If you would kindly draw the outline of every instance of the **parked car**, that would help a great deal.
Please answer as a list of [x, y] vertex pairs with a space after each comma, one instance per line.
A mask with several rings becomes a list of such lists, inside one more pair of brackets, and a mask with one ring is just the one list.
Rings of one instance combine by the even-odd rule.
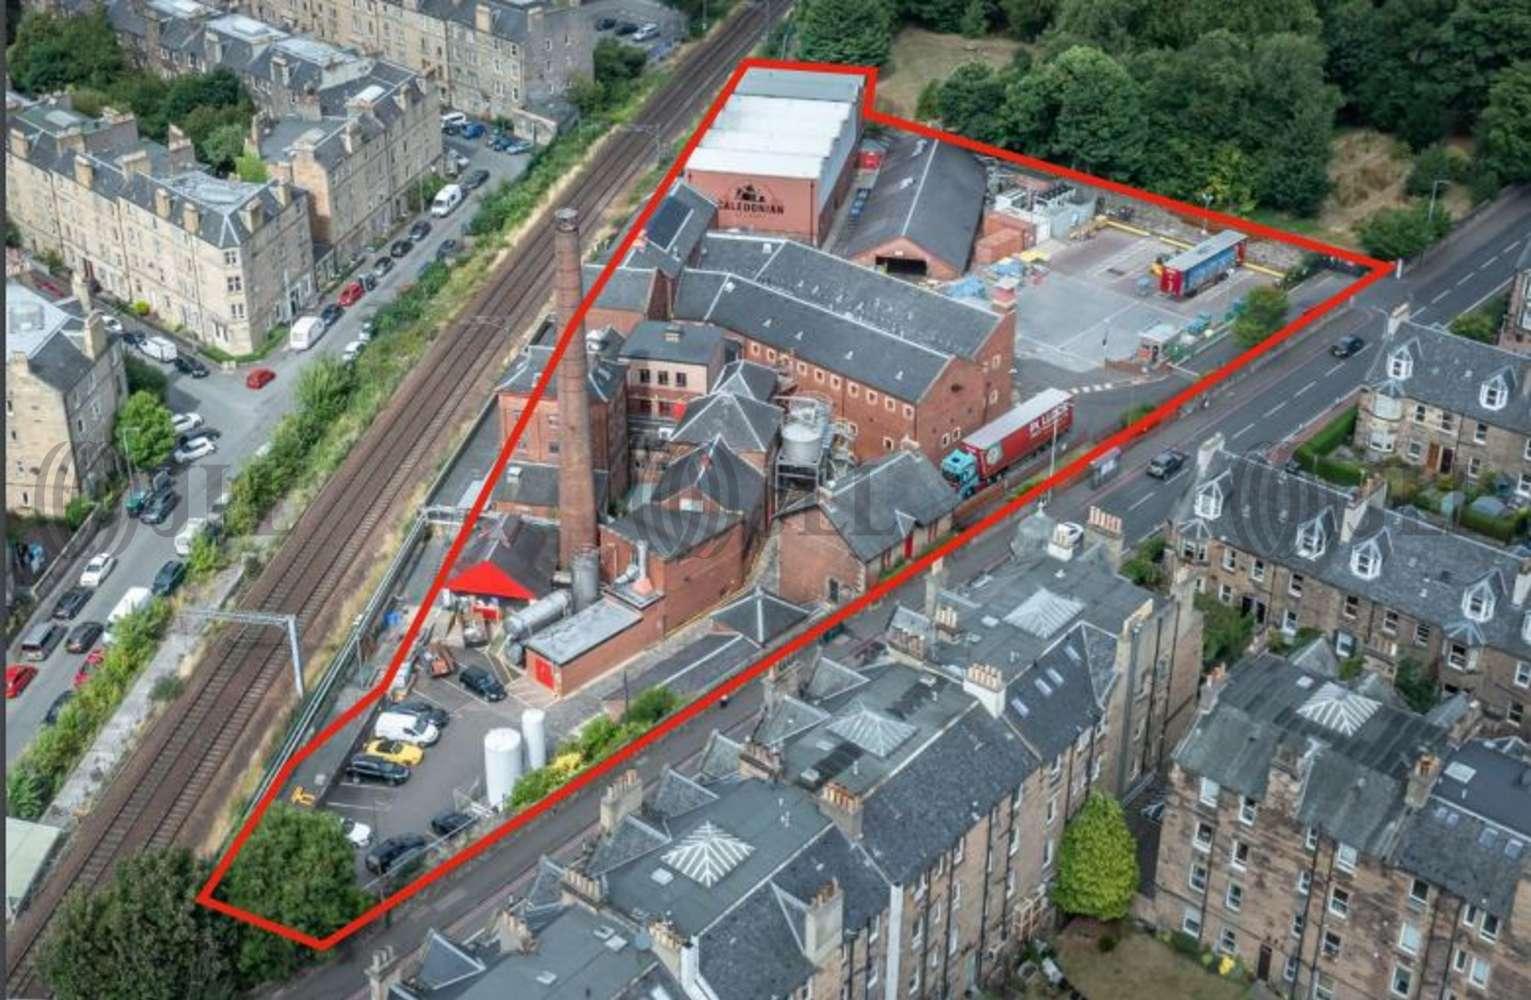
[[657, 36], [659, 33], [658, 25], [654, 23], [646, 23], [639, 28], [632, 36], [633, 41], [646, 41]]
[[183, 582], [186, 574], [186, 564], [179, 560], [169, 560], [164, 563], [156, 574], [151, 585], [151, 592], [156, 596], [167, 596], [173, 593]]
[[401, 239], [394, 242], [390, 248], [390, 255], [395, 258], [401, 258], [407, 255], [413, 248], [413, 243], [407, 239]]
[[53, 607], [50, 617], [55, 620], [62, 621], [73, 620], [88, 602], [93, 592], [91, 588], [84, 586], [75, 586], [66, 591], [58, 600]]
[[385, 874], [400, 863], [421, 851], [427, 846], [427, 841], [423, 836], [416, 834], [409, 834], [389, 838], [370, 850], [364, 862], [368, 871], [378, 875]]
[[205, 422], [199, 413], [192, 412], [178, 413], [172, 415], [172, 428], [177, 433], [185, 433], [200, 427]]
[[140, 522], [151, 525], [156, 525], [164, 522], [178, 503], [180, 497], [172, 490], [155, 494], [144, 507], [139, 515]]
[[124, 335], [125, 328], [121, 320], [114, 316], [106, 315], [102, 318], [102, 326], [110, 335], [120, 336]]
[[174, 366], [180, 373], [196, 379], [206, 378], [209, 374], [209, 369], [199, 360], [188, 355], [179, 355], [174, 362]]
[[261, 367], [250, 370], [245, 381], [247, 387], [258, 391], [276, 378], [276, 373], [268, 368]]
[[371, 337], [376, 331], [376, 310], [365, 314], [360, 326], [360, 331], [359, 338], [366, 342], [370, 342]]
[[423, 760], [424, 754], [422, 749], [415, 745], [395, 740], [373, 739], [364, 745], [364, 754], [410, 767], [418, 766]]
[[366, 346], [364, 342], [358, 339], [347, 343], [343, 349], [341, 355], [342, 362], [348, 364], [354, 363]]
[[105, 650], [104, 646], [98, 646], [87, 654], [83, 662], [84, 666], [92, 667], [98, 665], [104, 660]]
[[462, 686], [472, 693], [491, 702], [497, 702], [506, 698], [506, 690], [499, 680], [482, 667], [468, 667], [459, 672], [458, 676]]
[[215, 428], [205, 427], [188, 433], [177, 435], [176, 442], [176, 447], [185, 447], [203, 439], [214, 442], [222, 438], [221, 431]]
[[142, 351], [147, 339], [145, 335], [137, 331], [123, 331], [120, 336], [123, 342], [132, 348]]
[[74, 696], [74, 690], [65, 690], [58, 695], [50, 705], [43, 718], [43, 724], [50, 726], [56, 724], [63, 709]]
[[342, 830], [348, 841], [357, 847], [362, 848], [369, 846], [371, 839], [372, 831], [369, 825], [347, 818], [342, 818]]
[[72, 689], [77, 690], [84, 686], [92, 675], [94, 669], [99, 663], [91, 663], [88, 658], [77, 669], [72, 681]]
[[489, 173], [486, 169], [480, 168], [472, 171], [465, 175], [461, 182], [461, 186], [466, 190], [472, 191], [483, 185], [489, 178]]
[[117, 562], [116, 557], [103, 551], [92, 557], [82, 572], [80, 579], [80, 586], [92, 588], [99, 587], [115, 568]]
[[469, 813], [453, 810], [448, 810], [437, 814], [430, 820], [430, 829], [439, 836], [449, 837], [472, 825], [474, 819]]
[[465, 113], [457, 111], [443, 111], [440, 116], [440, 120], [444, 130], [449, 127], [454, 129], [458, 129], [462, 126], [468, 123], [469, 119]]
[[421, 241], [431, 232], [432, 228], [428, 220], [421, 219], [413, 223], [408, 231], [409, 237], [412, 241], [417, 242]]
[[173, 450], [172, 457], [175, 462], [182, 464], [187, 464], [216, 451], [216, 447], [212, 440], [206, 437], [191, 438], [183, 445]]
[[598, 31], [608, 31], [616, 27], [617, 23], [616, 19], [611, 17], [601, 17], [596, 21], [595, 28]]
[[437, 727], [410, 714], [384, 710], [379, 716], [374, 726], [373, 734], [375, 738], [401, 741], [421, 746], [430, 746], [437, 742], [440, 734]]
[[136, 487], [128, 492], [124, 506], [126, 512], [131, 516], [139, 516], [152, 499], [158, 495], [170, 491], [172, 487], [172, 480], [168, 471], [157, 471], [149, 480], [147, 485]]
[[476, 122], [469, 122], [461, 127], [460, 132], [461, 136], [466, 139], [473, 140], [480, 138], [486, 133], [487, 129], [482, 123]]
[[459, 247], [458, 242], [454, 239], [447, 239], [440, 244], [435, 252], [435, 256], [438, 261], [447, 259], [456, 253]]
[[72, 654], [82, 654], [87, 652], [99, 638], [104, 630], [104, 626], [100, 622], [86, 621], [77, 625], [69, 632], [65, 645], [66, 651]]
[[639, 26], [631, 22], [623, 22], [614, 29], [617, 36], [625, 36], [634, 34], [639, 30]]
[[1365, 345], [1365, 341], [1360, 337], [1352, 335], [1343, 337], [1331, 346], [1330, 352], [1334, 357], [1343, 359], [1351, 357], [1360, 351]]
[[391, 707], [392, 712], [412, 715], [421, 722], [433, 725], [439, 730], [446, 728], [451, 720], [451, 715], [439, 706], [423, 699], [411, 699], [397, 704]]
[[407, 781], [411, 773], [408, 768], [396, 763], [359, 753], [350, 758], [345, 767], [345, 776], [351, 780], [367, 782], [377, 782], [397, 786]]
[[392, 259], [385, 256], [377, 259], [374, 263], [372, 273], [380, 279], [392, 270], [394, 265]]
[[45, 660], [65, 637], [65, 627], [60, 623], [50, 621], [39, 625], [24, 640], [21, 647], [21, 654], [24, 659], [35, 661]]
[[[343, 308], [352, 306], [364, 296], [366, 290], [360, 281], [353, 280], [343, 287], [338, 297], [338, 305]], [[325, 318], [328, 323], [334, 323], [326, 315], [329, 311], [328, 306], [321, 314], [321, 318]], [[335, 319], [340, 318], [336, 314]]]
[[1166, 480], [1170, 478], [1182, 468], [1187, 458], [1186, 453], [1171, 449], [1160, 453], [1151, 460], [1147, 468], [1147, 473], [1150, 477]]
[[174, 342], [165, 337], [155, 336], [148, 336], [143, 339], [140, 349], [147, 357], [166, 363], [173, 363], [178, 356], [178, 350]]
[[11, 664], [6, 668], [5, 681], [6, 699], [13, 699], [19, 696], [37, 675], [38, 671], [36, 667], [20, 664]]

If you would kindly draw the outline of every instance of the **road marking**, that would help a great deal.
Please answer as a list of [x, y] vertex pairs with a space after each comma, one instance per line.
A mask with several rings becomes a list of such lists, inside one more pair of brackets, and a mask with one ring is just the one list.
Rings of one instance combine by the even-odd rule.
[[1283, 408], [1285, 404], [1284, 400], [1277, 403], [1261, 415], [1267, 417], [1271, 416]]
[[1433, 305], [1438, 303], [1450, 294], [1450, 289], [1444, 290], [1431, 299], [1429, 304]]
[[1454, 287], [1459, 287], [1471, 280], [1472, 274], [1465, 274], [1456, 282]]
[[1316, 380], [1311, 380], [1294, 393], [1293, 398], [1300, 396], [1310, 389], [1316, 384]]
[[1488, 269], [1497, 258], [1497, 256], [1480, 264], [1475, 270], [1482, 271]]
[[1232, 438], [1237, 438], [1252, 429], [1256, 425], [1252, 422], [1232, 434]]
[[1346, 364], [1343, 360], [1333, 365], [1324, 372], [1324, 376], [1327, 377], [1331, 375]]
[[1150, 492], [1131, 504], [1127, 509], [1131, 511], [1136, 509], [1140, 506], [1147, 502], [1155, 496], [1155, 492]]
[[1515, 248], [1519, 245], [1520, 241], [1518, 239], [1506, 245], [1501, 252], [1506, 253], [1513, 252]]

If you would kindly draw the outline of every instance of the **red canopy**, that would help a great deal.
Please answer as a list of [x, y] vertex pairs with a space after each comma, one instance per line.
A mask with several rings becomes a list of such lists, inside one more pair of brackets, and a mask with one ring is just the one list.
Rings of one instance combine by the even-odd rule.
[[485, 561], [471, 566], [448, 581], [446, 588], [455, 593], [531, 601], [536, 595], [493, 563]]

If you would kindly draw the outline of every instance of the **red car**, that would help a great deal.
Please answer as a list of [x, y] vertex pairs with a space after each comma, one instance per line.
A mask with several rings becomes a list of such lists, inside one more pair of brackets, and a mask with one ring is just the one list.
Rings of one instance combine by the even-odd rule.
[[104, 659], [105, 651], [105, 647], [98, 646], [87, 654], [83, 662], [88, 666], [98, 666]]
[[338, 297], [338, 301], [341, 306], [348, 308], [352, 306], [364, 296], [365, 289], [361, 281], [355, 280], [344, 286]]
[[26, 688], [38, 672], [37, 668], [29, 665], [14, 664], [7, 666], [5, 678], [6, 699], [12, 699], [18, 697]]
[[94, 665], [87, 663], [79, 667], [76, 672], [73, 679], [73, 687], [77, 690], [81, 688], [88, 680], [92, 674]]
[[271, 369], [262, 367], [253, 369], [248, 374], [245, 381], [248, 388], [258, 390], [262, 388], [276, 378], [276, 373]]

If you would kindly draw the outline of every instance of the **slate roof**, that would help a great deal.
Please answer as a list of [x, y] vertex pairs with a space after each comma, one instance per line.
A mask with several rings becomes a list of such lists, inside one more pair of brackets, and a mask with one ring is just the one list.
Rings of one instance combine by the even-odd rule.
[[515, 515], [501, 516], [489, 513], [477, 524], [454, 565], [454, 576], [460, 575], [480, 564], [492, 565], [535, 596], [541, 596], [552, 590], [552, 576], [557, 567], [558, 551], [558, 532], [555, 526], [528, 522]]
[[739, 776], [739, 758], [742, 747], [739, 743], [714, 730], [709, 734], [698, 769], [698, 779], [708, 785], [737, 780]]
[[718, 799], [717, 794], [671, 768], [666, 768], [656, 788], [651, 792], [646, 807], [665, 820], [675, 819]]
[[[492, 497], [495, 502], [522, 504], [531, 507], [554, 508], [558, 507], [558, 466], [554, 464], [511, 461], [507, 467], [506, 473], [496, 485]], [[594, 471], [597, 509], [604, 508], [607, 501], [608, 476], [606, 471], [598, 469]]]
[[1109, 693], [1116, 682], [1115, 658], [1118, 642], [1116, 636], [1086, 621], [1072, 627], [1006, 686], [1005, 718], [1044, 762], [1054, 760], [1082, 735], [1104, 720]]
[[713, 621], [749, 639], [759, 646], [765, 646], [809, 617], [810, 610], [758, 587], [755, 590], [718, 610], [712, 615]]
[[[1481, 422], [1523, 434], [1531, 434], [1531, 357], [1419, 324], [1403, 323], [1395, 334], [1384, 339], [1373, 357], [1364, 383], [1379, 393], [1403, 397], [1458, 414], [1461, 418]], [[1495, 376], [1503, 378], [1509, 394], [1508, 402], [1499, 410], [1483, 406], [1479, 388]], [[1398, 352], [1406, 352], [1413, 359], [1412, 373], [1406, 378], [1392, 378], [1389, 373], [1389, 361]], [[1410, 413], [1404, 413], [1403, 420], [1411, 420]]]
[[717, 391], [690, 402], [670, 438], [672, 442], [698, 445], [718, 438], [735, 452], [768, 452], [774, 444], [784, 419], [780, 407], [746, 396], [723, 391]]
[[[1348, 542], [1340, 539], [1348, 494], [1308, 477], [1290, 475], [1256, 460], [1219, 451], [1212, 455], [1207, 470], [1189, 484], [1171, 516], [1179, 534], [1192, 539], [1221, 539], [1238, 548], [1441, 629], [1467, 646], [1487, 646], [1531, 659], [1531, 643], [1526, 640], [1527, 609], [1513, 605], [1511, 598], [1520, 560], [1514, 553], [1465, 535], [1451, 533], [1398, 509], [1367, 508]], [[1379, 575], [1367, 580], [1352, 571], [1352, 551], [1386, 534]], [[1466, 620], [1463, 595], [1485, 581], [1494, 595], [1492, 616], [1485, 623]], [[1316, 522], [1326, 525], [1327, 541], [1321, 554], [1312, 559], [1298, 553], [1298, 526]], [[1195, 493], [1204, 486], [1220, 489], [1224, 498], [1219, 516], [1212, 520], [1195, 514]]]
[[[596, 299], [595, 304], [597, 308], [644, 313], [648, 307], [655, 278], [655, 270], [619, 266], [613, 269], [610, 278]], [[590, 263], [583, 266], [583, 288], [594, 288], [604, 264]]]
[[905, 237], [923, 250], [961, 272], [966, 270], [981, 218], [987, 190], [986, 170], [973, 154], [953, 145], [900, 131], [892, 135], [886, 157], [860, 217], [837, 249], [850, 258], [876, 249], [897, 238]]
[[664, 471], [655, 485], [651, 498], [652, 504], [657, 504], [693, 488], [724, 512], [750, 517], [760, 510], [764, 499], [764, 479], [759, 471], [739, 457], [720, 439], [714, 439], [676, 458]]
[[769, 402], [775, 395], [778, 378], [775, 369], [755, 362], [737, 360], [727, 363], [720, 373], [714, 392], [731, 394], [748, 397], [758, 401]]
[[724, 350], [724, 331], [715, 325], [648, 320], [639, 323], [633, 328], [620, 352], [620, 357], [625, 361], [646, 360], [699, 365], [707, 365], [721, 358]]
[[631, 690], [641, 690], [662, 683], [675, 693], [687, 697], [705, 692], [756, 659], [761, 648], [741, 635], [733, 634], [708, 633], [687, 644], [675, 653], [650, 665], [630, 678]]
[[678, 181], [669, 194], [663, 199], [646, 226], [641, 240], [637, 242], [623, 266], [635, 268], [656, 268], [674, 279], [689, 262], [700, 241], [716, 220], [716, 206], [704, 195], [683, 181]]
[[83, 321], [77, 301], [71, 299], [56, 304], [21, 282], [6, 280], [6, 355], [26, 354], [28, 368], [38, 379], [60, 393], [66, 393], [90, 374], [95, 365], [84, 353], [79, 345], [83, 338]]
[[662, 558], [674, 559], [687, 553], [703, 543], [725, 532], [740, 521], [739, 515], [727, 512], [677, 510], [650, 503], [632, 509], [625, 515], [602, 527], [631, 541], [645, 541], [653, 552]]
[[817, 505], [859, 560], [869, 563], [900, 544], [917, 528], [933, 525], [956, 508], [960, 499], [929, 461], [918, 453], [900, 451], [862, 465], [819, 492]]
[[[546, 368], [553, 353], [552, 346], [532, 345], [523, 349], [495, 391], [529, 395], [534, 389], [537, 381]], [[587, 382], [591, 398], [603, 402], [611, 402], [626, 379], [626, 365], [601, 353], [589, 355]], [[542, 398], [552, 400], [557, 399], [558, 377], [556, 372], [549, 379]], [[568, 349], [577, 349], [572, 343]]]

